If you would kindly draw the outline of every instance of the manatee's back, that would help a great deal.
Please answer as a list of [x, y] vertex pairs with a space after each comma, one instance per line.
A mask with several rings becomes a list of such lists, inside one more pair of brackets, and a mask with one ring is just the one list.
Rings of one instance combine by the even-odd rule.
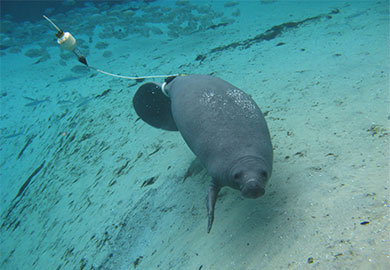
[[178, 128], [186, 142], [208, 170], [211, 176], [219, 178], [231, 166], [232, 162], [243, 156], [249, 155], [262, 157], [269, 166], [270, 173], [272, 169], [272, 146], [268, 129], [262, 113], [254, 101], [246, 94], [236, 87], [218, 78], [206, 75], [190, 75], [182, 77], [178, 77], [169, 84], [168, 90], [172, 104], [172, 114]]

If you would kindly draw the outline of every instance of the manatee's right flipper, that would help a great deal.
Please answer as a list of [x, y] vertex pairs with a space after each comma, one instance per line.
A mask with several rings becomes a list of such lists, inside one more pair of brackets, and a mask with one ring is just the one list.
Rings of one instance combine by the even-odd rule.
[[171, 102], [169, 98], [163, 94], [162, 90], [160, 85], [155, 83], [149, 82], [151, 83], [146, 83], [140, 86], [133, 98], [133, 105], [136, 112], [139, 117], [144, 121], [150, 125], [154, 127], [163, 129], [171, 131], [176, 131], [178, 130], [172, 116], [171, 109]]
[[217, 198], [220, 188], [213, 179], [210, 184], [209, 187], [207, 196], [206, 200], [207, 200], [208, 222], [208, 233], [210, 233], [214, 219], [214, 211]]

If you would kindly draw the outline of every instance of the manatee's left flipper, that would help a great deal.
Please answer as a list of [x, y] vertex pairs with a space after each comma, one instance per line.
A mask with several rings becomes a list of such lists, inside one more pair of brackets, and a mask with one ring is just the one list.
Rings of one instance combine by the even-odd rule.
[[210, 233], [212, 226], [214, 218], [214, 211], [217, 198], [220, 188], [213, 179], [210, 184], [209, 187], [207, 197], [207, 201], [208, 221], [208, 233]]

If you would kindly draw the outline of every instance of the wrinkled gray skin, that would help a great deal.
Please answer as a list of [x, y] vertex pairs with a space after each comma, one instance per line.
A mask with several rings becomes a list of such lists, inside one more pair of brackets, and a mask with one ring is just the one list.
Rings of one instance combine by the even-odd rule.
[[273, 150], [267, 125], [261, 111], [254, 101], [245, 93], [236, 87], [218, 78], [206, 75], [189, 75], [176, 78], [166, 85], [165, 89], [171, 100], [171, 107], [174, 120], [185, 141], [206, 168], [213, 179], [209, 186], [207, 198], [208, 220], [208, 232], [210, 232], [214, 217], [214, 209], [218, 192], [222, 187], [227, 186], [241, 191], [242, 196], [249, 198], [256, 198], [262, 196], [265, 192], [265, 186], [272, 172]]

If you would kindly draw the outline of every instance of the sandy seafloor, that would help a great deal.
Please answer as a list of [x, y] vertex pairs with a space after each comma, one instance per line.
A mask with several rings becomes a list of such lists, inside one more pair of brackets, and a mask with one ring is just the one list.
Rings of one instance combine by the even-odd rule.
[[[208, 235], [205, 196], [209, 178], [178, 133], [152, 128], [137, 118], [130, 100], [142, 82], [118, 79], [83, 69], [71, 53], [62, 52], [55, 42], [54, 32], [44, 20], [37, 23], [14, 24], [2, 19], [0, 152], [1, 200], [1, 237], [0, 268], [5, 270], [26, 269], [203, 269], [255, 270], [260, 269], [384, 269], [390, 264], [389, 179], [390, 98], [389, 89], [389, 1], [241, 1], [235, 5], [216, 0], [208, 7], [205, 2], [178, 3], [158, 1], [145, 5], [134, 2], [108, 8], [92, 5], [63, 14], [48, 14], [56, 23], [75, 36], [90, 65], [109, 72], [125, 75], [144, 75], [182, 73], [212, 74], [230, 82], [250, 94], [266, 115], [274, 148], [274, 169], [264, 197], [254, 200], [243, 199], [237, 191], [226, 188], [219, 194], [213, 229]], [[289, 22], [303, 22], [292, 28], [286, 28], [272, 39], [263, 41], [252, 39], [275, 26]], [[161, 13], [156, 15], [162, 6], [172, 8]], [[191, 23], [193, 28], [185, 30]]]

